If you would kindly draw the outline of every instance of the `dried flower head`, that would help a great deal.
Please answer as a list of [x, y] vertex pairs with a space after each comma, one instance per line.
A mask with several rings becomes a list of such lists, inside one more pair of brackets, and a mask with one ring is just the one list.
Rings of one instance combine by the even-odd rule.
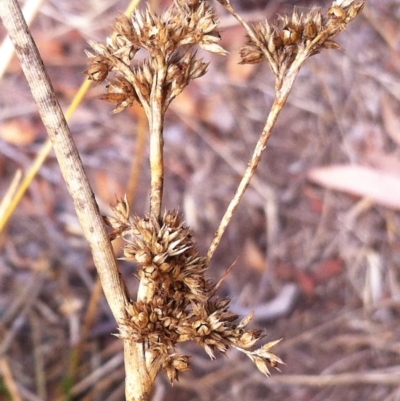
[[215, 295], [216, 286], [205, 278], [207, 267], [204, 259], [197, 250], [191, 232], [184, 224], [180, 215], [175, 211], [166, 212], [160, 222], [152, 216], [141, 218], [137, 216], [128, 216], [129, 208], [126, 199], [119, 201], [113, 208], [116, 217], [106, 218], [106, 222], [113, 228], [112, 238], [121, 237], [126, 241], [124, 249], [125, 259], [134, 261], [138, 267], [137, 274], [145, 288], [140, 300], [129, 304], [127, 310], [127, 319], [119, 327], [121, 338], [130, 338], [145, 345], [150, 356], [148, 369], [163, 369], [171, 382], [178, 379], [178, 372], [189, 368], [189, 358], [176, 352], [176, 344], [187, 341], [193, 341], [202, 346], [209, 356], [214, 360], [216, 351], [223, 353], [233, 347], [243, 352], [251, 358], [263, 373], [269, 374], [268, 367], [276, 367], [281, 360], [268, 351], [273, 345], [263, 347], [255, 351], [250, 351], [263, 336], [263, 331], [246, 328], [253, 318], [252, 314], [235, 324], [238, 316], [230, 311], [228, 299], [218, 300]]
[[296, 59], [303, 61], [307, 58], [318, 53], [323, 49], [340, 49], [340, 47], [333, 39], [360, 13], [364, 6], [364, 1], [344, 0], [334, 1], [326, 15], [322, 15], [320, 8], [313, 8], [306, 14], [300, 13], [296, 8], [291, 17], [283, 16], [270, 23], [266, 20], [253, 25], [251, 29], [254, 36], [249, 37], [247, 43], [241, 50], [242, 63], [259, 63], [267, 59], [277, 77], [280, 81]]
[[[137, 102], [143, 106], [149, 115], [152, 92], [155, 88], [154, 81], [163, 88], [163, 113], [173, 99], [188, 85], [191, 80], [198, 78], [205, 74], [208, 65], [198, 58], [192, 48], [196, 45], [210, 52], [225, 55], [226, 51], [218, 44], [220, 38], [217, 28], [217, 19], [207, 2], [198, 0], [185, 1], [177, 0], [160, 16], [155, 15], [149, 8], [143, 11], [136, 10], [130, 17], [122, 15], [116, 20], [113, 37], [107, 39], [107, 44], [89, 43], [96, 54], [87, 52], [90, 64], [85, 72], [92, 81], [103, 82], [111, 71], [115, 72], [116, 76], [107, 87], [107, 94], [101, 98], [116, 104], [115, 113], [121, 111]], [[143, 61], [134, 63], [135, 56], [140, 49], [145, 49], [149, 56]]]

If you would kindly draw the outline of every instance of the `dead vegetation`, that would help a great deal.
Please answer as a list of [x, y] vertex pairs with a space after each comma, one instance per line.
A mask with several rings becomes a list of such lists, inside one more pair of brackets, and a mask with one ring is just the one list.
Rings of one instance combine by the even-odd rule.
[[[399, 218], [396, 205], [386, 203], [400, 188], [386, 182], [397, 178], [399, 159], [398, 92], [398, 34], [395, 25], [400, 13], [395, 2], [375, 1], [339, 41], [346, 50], [309, 59], [303, 69], [268, 146], [258, 172], [214, 258], [209, 274], [217, 282], [229, 265], [236, 262], [221, 291], [234, 300], [232, 310], [242, 316], [255, 309], [256, 327], [266, 327], [270, 340], [283, 337], [278, 354], [287, 364], [268, 381], [238, 352], [210, 363], [200, 349], [190, 347], [192, 372], [183, 372], [172, 390], [164, 376], [157, 381], [153, 400], [293, 399], [298, 400], [397, 400], [400, 396], [398, 312]], [[0, 345], [2, 384], [19, 400], [62, 400], [70, 390], [72, 400], [123, 400], [124, 375], [121, 342], [109, 334], [118, 332], [111, 314], [100, 295], [94, 266], [54, 159], [50, 157], [20, 204], [1, 239], [2, 248], [0, 274]], [[232, 53], [224, 60], [209, 56], [211, 72], [191, 84], [171, 105], [165, 128], [166, 165], [165, 206], [170, 209], [180, 205], [186, 222], [195, 232], [200, 250], [205, 251], [244, 169], [273, 98], [273, 78], [266, 66], [238, 66], [237, 50], [244, 44], [242, 29], [225, 16], [221, 43]], [[141, 138], [144, 128], [142, 111], [134, 106], [129, 113], [109, 117], [110, 107], [97, 99], [98, 88], [92, 89], [90, 98], [78, 109], [70, 124], [103, 213], [109, 214], [108, 205], [131, 188], [136, 188], [133, 211], [141, 215], [146, 209], [149, 175]], [[32, 29], [61, 101], [67, 106], [82, 78], [82, 71], [86, 69], [85, 40], [103, 40], [117, 12], [124, 4], [68, 2], [43, 3]], [[17, 168], [27, 169], [46, 137], [16, 62], [12, 63], [2, 80], [0, 146], [1, 192], [5, 194]], [[137, 285], [132, 266], [122, 261], [122, 272], [132, 294]], [[278, 11], [290, 12], [292, 5], [270, 1], [263, 11], [268, 17]], [[238, 5], [251, 16], [256, 10], [245, 2]], [[347, 170], [316, 170], [322, 166], [345, 166]], [[278, 312], [272, 301], [280, 296], [278, 305], [288, 304]], [[309, 10], [310, 2], [297, 3], [301, 10]], [[332, 174], [339, 174], [339, 189]], [[139, 176], [134, 168], [142, 167]]]

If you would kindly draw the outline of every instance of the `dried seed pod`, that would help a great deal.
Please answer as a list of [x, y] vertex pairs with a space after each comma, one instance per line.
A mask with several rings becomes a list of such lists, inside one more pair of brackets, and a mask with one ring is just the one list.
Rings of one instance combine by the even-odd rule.
[[142, 251], [136, 252], [134, 257], [134, 261], [140, 265], [144, 266], [148, 266], [152, 262], [153, 258], [151, 252], [147, 249], [143, 249]]
[[331, 16], [339, 21], [343, 21], [346, 18], [347, 14], [345, 10], [341, 7], [337, 6], [332, 6], [328, 11], [328, 15]]
[[172, 366], [179, 371], [185, 371], [189, 369], [189, 357], [184, 355], [179, 355], [175, 357], [174, 357], [172, 361]]
[[209, 334], [210, 334], [211, 331], [209, 325], [208, 327], [208, 322], [200, 320], [195, 322], [194, 322], [192, 326], [195, 331], [197, 335], [201, 336], [205, 336]]
[[88, 69], [84, 71], [89, 77], [90, 80], [100, 83], [104, 81], [106, 79], [109, 72], [109, 67], [104, 63], [95, 63], [90, 65]]

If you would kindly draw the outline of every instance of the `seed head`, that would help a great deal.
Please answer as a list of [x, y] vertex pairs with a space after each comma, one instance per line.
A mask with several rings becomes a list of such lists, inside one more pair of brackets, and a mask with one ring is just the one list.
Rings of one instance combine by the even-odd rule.
[[130, 303], [127, 307], [127, 318], [119, 325], [119, 337], [129, 338], [146, 345], [149, 355], [150, 370], [152, 366], [161, 366], [171, 382], [178, 380], [178, 372], [189, 368], [189, 357], [176, 354], [176, 345], [181, 342], [194, 341], [204, 349], [211, 359], [215, 359], [215, 351], [225, 353], [233, 347], [246, 353], [264, 373], [268, 372], [268, 366], [275, 367], [281, 360], [269, 352], [273, 345], [263, 347], [255, 351], [249, 351], [263, 336], [263, 330], [247, 329], [254, 315], [249, 315], [236, 324], [238, 316], [229, 310], [229, 299], [218, 300], [215, 296], [216, 286], [205, 278], [206, 265], [196, 248], [191, 231], [185, 226], [180, 215], [175, 211], [167, 211], [159, 222], [153, 215], [143, 218], [136, 216], [128, 216], [129, 208], [125, 200], [119, 200], [113, 208], [116, 216], [108, 219], [113, 223], [113, 228], [120, 228], [116, 235], [124, 239], [126, 243], [124, 250], [125, 258], [137, 264], [139, 278], [145, 282], [152, 296], [144, 300]]
[[[152, 97], [153, 82], [156, 75], [163, 88], [163, 113], [171, 102], [192, 80], [200, 77], [205, 74], [208, 65], [197, 58], [193, 47], [198, 46], [205, 50], [222, 55], [228, 53], [218, 44], [220, 37], [217, 29], [218, 23], [217, 19], [207, 2], [200, 0], [175, 0], [169, 9], [160, 15], [156, 15], [148, 8], [143, 11], [137, 10], [129, 17], [122, 15], [116, 20], [113, 36], [106, 40], [106, 44], [90, 43], [96, 54], [87, 53], [90, 63], [89, 67], [85, 72], [92, 81], [103, 82], [111, 71], [115, 71], [117, 78], [108, 85], [106, 94], [101, 97], [107, 101], [116, 103], [115, 114], [139, 102], [148, 114], [153, 109], [150, 105]], [[138, 62], [134, 60], [135, 56], [140, 49], [146, 49], [148, 56], [145, 60]], [[161, 79], [160, 71], [164, 72]]]
[[303, 59], [318, 53], [323, 49], [340, 49], [339, 45], [333, 40], [339, 32], [345, 29], [349, 23], [360, 13], [364, 6], [364, 1], [355, 2], [354, 0], [336, 0], [324, 16], [319, 8], [313, 8], [306, 14], [300, 13], [296, 8], [291, 16], [281, 16], [272, 22], [266, 21], [250, 26], [256, 38], [249, 38], [245, 46], [241, 49], [240, 54], [242, 59], [241, 63], [257, 63], [268, 60], [280, 81], [300, 53]]

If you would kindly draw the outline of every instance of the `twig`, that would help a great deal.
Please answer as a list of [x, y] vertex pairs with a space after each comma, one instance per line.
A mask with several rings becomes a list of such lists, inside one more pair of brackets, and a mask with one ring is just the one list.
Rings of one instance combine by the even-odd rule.
[[79, 396], [81, 393], [87, 391], [92, 385], [100, 380], [105, 376], [109, 374], [119, 368], [123, 363], [122, 355], [119, 353], [103, 363], [100, 367], [92, 372], [79, 382], [75, 384], [71, 391], [72, 395], [75, 397]]
[[13, 401], [22, 401], [22, 398], [20, 394], [19, 390], [12, 374], [8, 360], [4, 357], [0, 359], [0, 372], [6, 386], [9, 391]]
[[77, 377], [78, 367], [81, 361], [84, 349], [85, 342], [86, 342], [90, 331], [97, 315], [96, 313], [98, 308], [98, 305], [102, 296], [101, 282], [98, 277], [93, 287], [90, 299], [85, 316], [83, 320], [83, 328], [82, 328], [79, 342], [77, 344], [73, 344], [72, 351], [70, 357], [70, 364], [68, 372], [68, 379], [72, 382], [74, 382], [76, 377]]
[[160, 220], [161, 214], [162, 201], [164, 177], [163, 148], [163, 127], [164, 113], [163, 109], [164, 105], [164, 94], [163, 96], [166, 73], [166, 65], [161, 65], [154, 78], [153, 84], [152, 95], [150, 101], [150, 116], [148, 116], [150, 128], [150, 156], [151, 178], [150, 212], [158, 220]]
[[37, 315], [33, 310], [29, 315], [29, 323], [31, 327], [31, 332], [33, 349], [35, 372], [35, 379], [37, 392], [40, 398], [44, 400], [48, 398], [46, 388], [46, 374], [44, 360], [43, 349], [40, 344], [41, 344], [41, 340], [43, 327], [42, 328]]
[[400, 372], [394, 373], [386, 373], [382, 371], [372, 371], [370, 372], [366, 372], [346, 373], [334, 375], [286, 375], [276, 376], [269, 382], [272, 384], [277, 383], [281, 383], [285, 385], [297, 385], [313, 387], [321, 387], [343, 385], [368, 384], [391, 385], [398, 386], [400, 379]]

